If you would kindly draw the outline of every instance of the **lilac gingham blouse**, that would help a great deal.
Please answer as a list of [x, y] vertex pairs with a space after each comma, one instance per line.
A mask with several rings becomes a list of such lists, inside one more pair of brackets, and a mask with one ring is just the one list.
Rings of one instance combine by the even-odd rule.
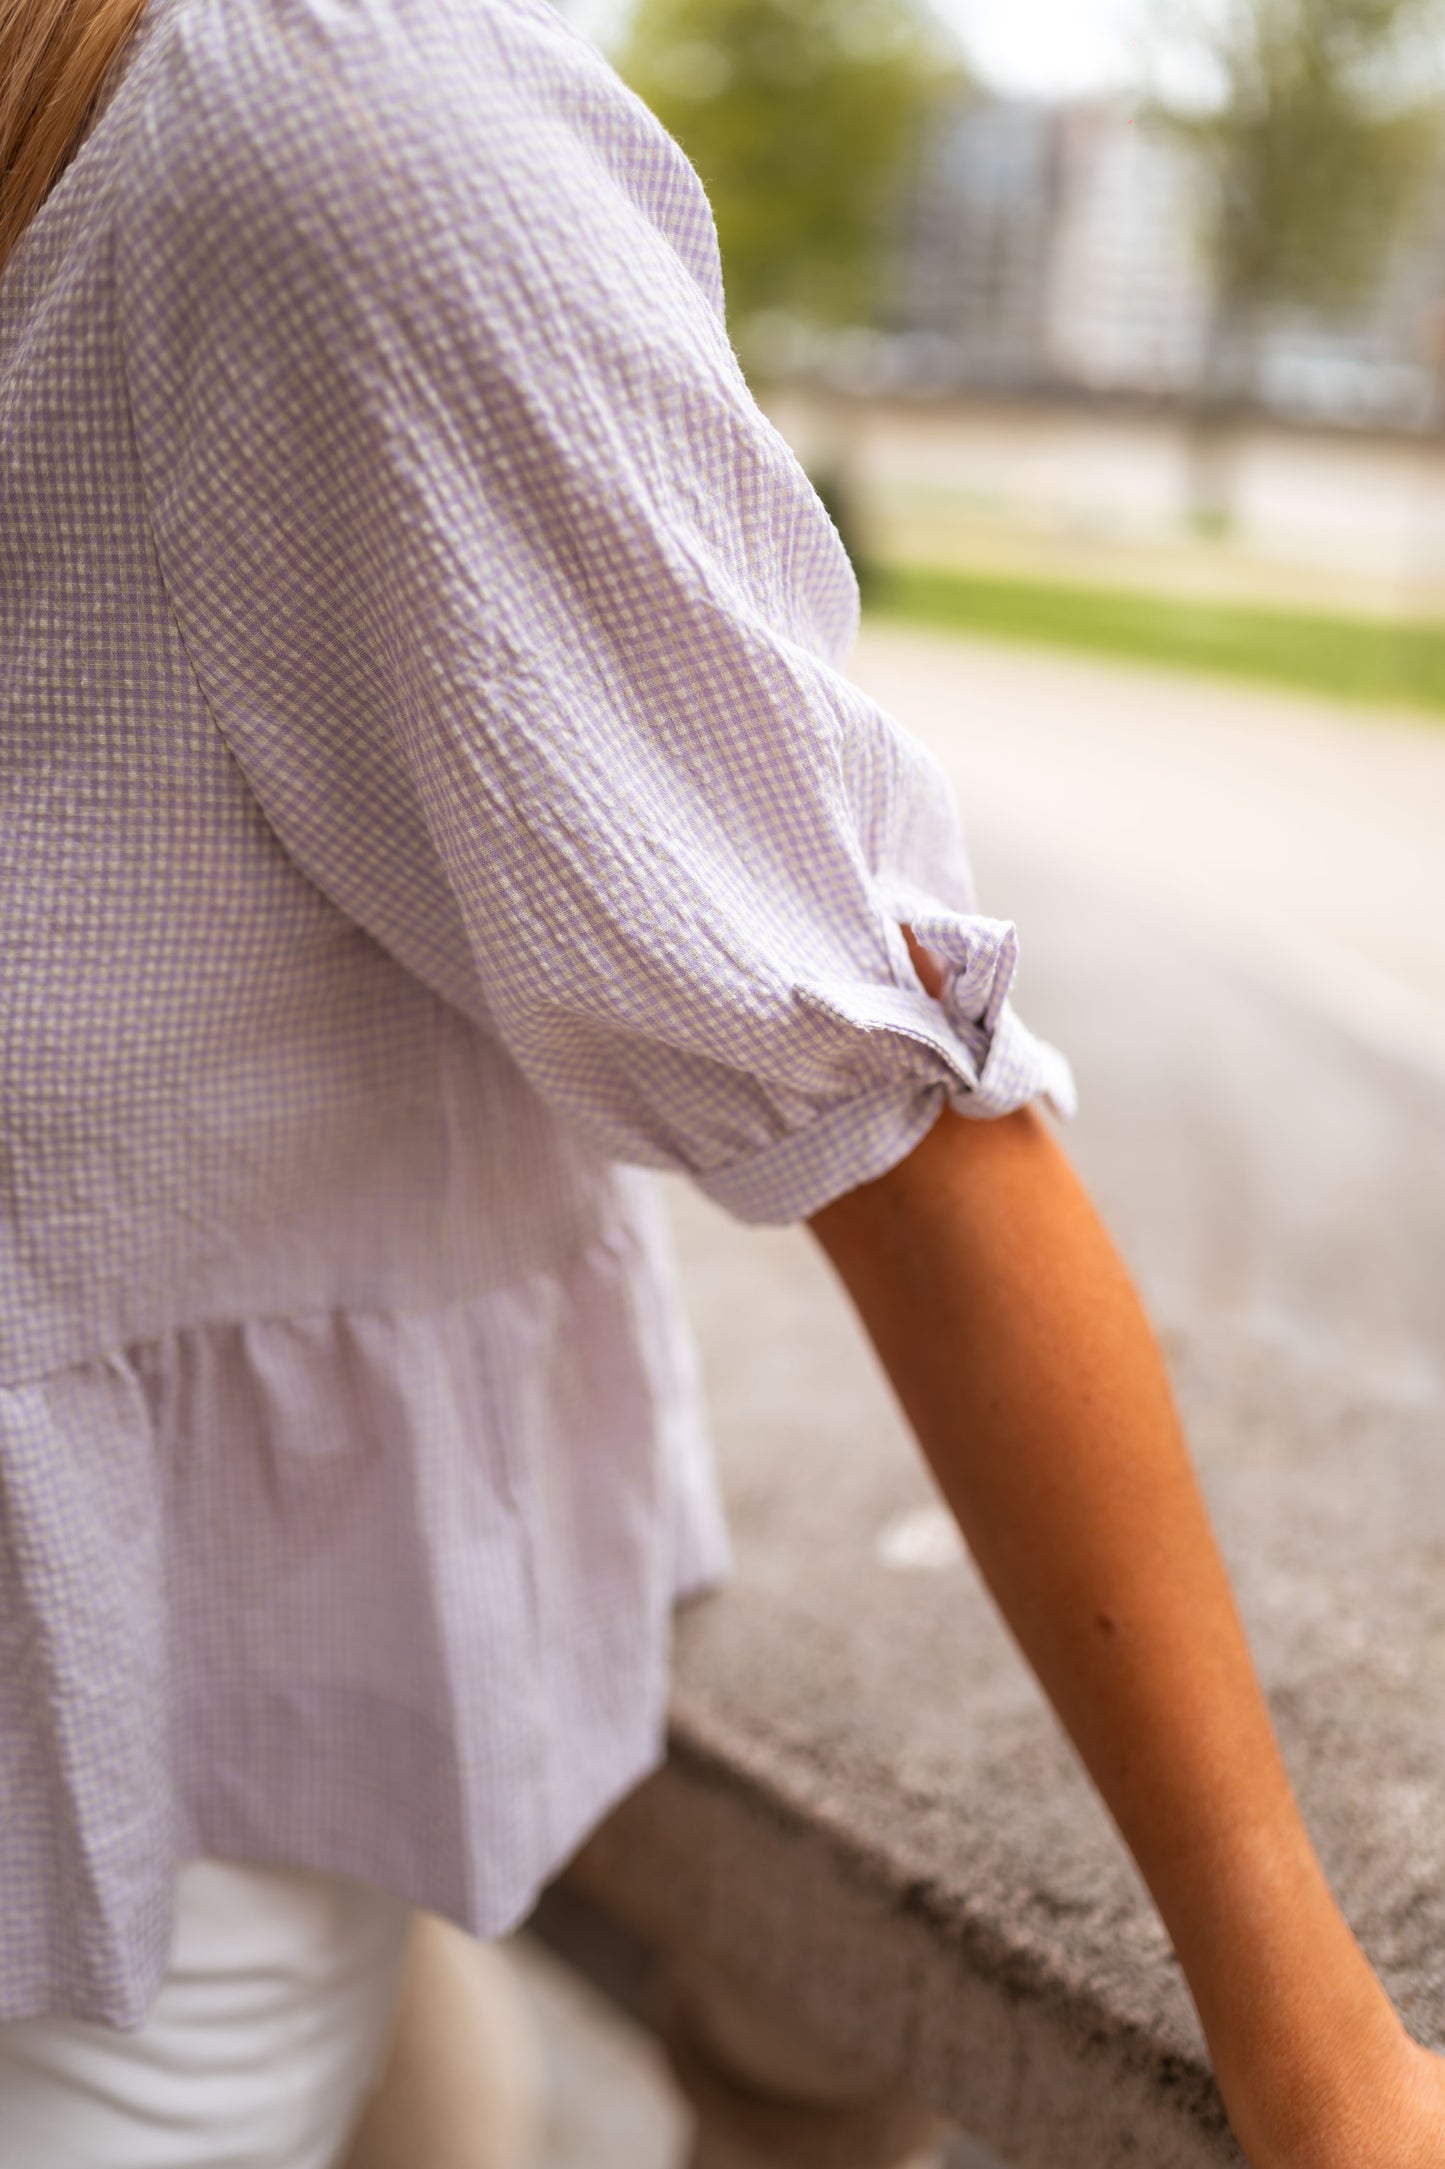
[[[155, 0], [84, 143], [5, 270], [0, 302], [0, 2017], [51, 2010], [134, 2023], [163, 1968], [173, 1867], [194, 1853], [315, 1866], [369, 1880], [490, 1934], [510, 1924], [589, 1825], [659, 1754], [671, 1602], [718, 1571], [724, 1548], [645, 1167], [681, 1170], [745, 1220], [789, 1222], [896, 1163], [949, 1099], [966, 1115], [1071, 1097], [1067, 1069], [1009, 1011], [1013, 931], [978, 914], [947, 789], [924, 755], [842, 676], [856, 596], [835, 532], [741, 379], [724, 331], [713, 226], [681, 153], [547, 0]], [[916, 981], [902, 921], [952, 966], [939, 1004]]]

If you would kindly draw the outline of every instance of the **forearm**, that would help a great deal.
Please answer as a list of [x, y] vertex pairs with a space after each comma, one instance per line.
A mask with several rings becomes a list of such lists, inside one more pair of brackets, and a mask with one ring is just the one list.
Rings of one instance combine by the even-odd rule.
[[887, 1178], [838, 1201], [813, 1226], [846, 1284], [987, 1581], [1141, 1865], [1185, 1966], [1222, 2073], [1311, 2064], [1313, 2026], [1323, 2057], [1352, 2026], [1382, 2022], [1381, 1996], [1327, 1894], [1291, 1794], [1150, 1330], [1119, 1259], [1064, 1157], [1034, 1114], [986, 1126], [945, 1115], [916, 1152]]

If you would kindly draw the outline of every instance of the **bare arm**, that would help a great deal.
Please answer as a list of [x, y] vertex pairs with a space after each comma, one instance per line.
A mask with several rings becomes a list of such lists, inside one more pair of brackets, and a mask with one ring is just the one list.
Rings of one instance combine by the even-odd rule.
[[1126, 1272], [1067, 1161], [1037, 1115], [1029, 1110], [996, 1123], [968, 1123], [948, 1112], [902, 1165], [818, 1214], [812, 1228], [847, 1287], [989, 1586], [1139, 1862], [1187, 1972], [1236, 2128], [1257, 2169], [1435, 2169], [1445, 2160], [1445, 2067], [1410, 2044], [1329, 1893], [1294, 1802], [1153, 1339]]

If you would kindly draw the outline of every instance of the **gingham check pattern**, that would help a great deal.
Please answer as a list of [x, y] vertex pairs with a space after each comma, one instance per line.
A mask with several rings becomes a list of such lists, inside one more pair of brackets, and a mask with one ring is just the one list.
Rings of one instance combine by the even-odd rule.
[[[840, 674], [857, 607], [841, 547], [801, 473], [749, 397], [725, 337], [712, 220], [691, 168], [601, 60], [540, 0], [155, 0], [114, 92], [5, 273], [0, 312], [0, 2008], [135, 2020], [159, 1977], [173, 1863], [190, 1851], [308, 1864], [360, 1876], [494, 1933], [659, 1748], [670, 1601], [719, 1568], [723, 1547], [650, 1195], [624, 1162], [684, 1171], [743, 1218], [797, 1219], [899, 1159], [948, 1100], [976, 1116], [1071, 1092], [1066, 1066], [1011, 1014], [1012, 930], [978, 915], [947, 788], [927, 759]], [[904, 919], [954, 967], [942, 1005], [918, 986], [898, 927]]]

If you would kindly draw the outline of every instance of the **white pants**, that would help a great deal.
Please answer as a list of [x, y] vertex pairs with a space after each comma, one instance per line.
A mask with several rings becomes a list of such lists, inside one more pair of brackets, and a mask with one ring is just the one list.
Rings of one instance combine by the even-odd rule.
[[333, 1877], [204, 1861], [181, 1871], [171, 1961], [159, 1996], [143, 2027], [131, 2034], [69, 2019], [44, 2018], [0, 2026], [0, 2169], [332, 2169], [344, 2153], [380, 2064], [395, 2004], [409, 1914], [400, 1900]]

